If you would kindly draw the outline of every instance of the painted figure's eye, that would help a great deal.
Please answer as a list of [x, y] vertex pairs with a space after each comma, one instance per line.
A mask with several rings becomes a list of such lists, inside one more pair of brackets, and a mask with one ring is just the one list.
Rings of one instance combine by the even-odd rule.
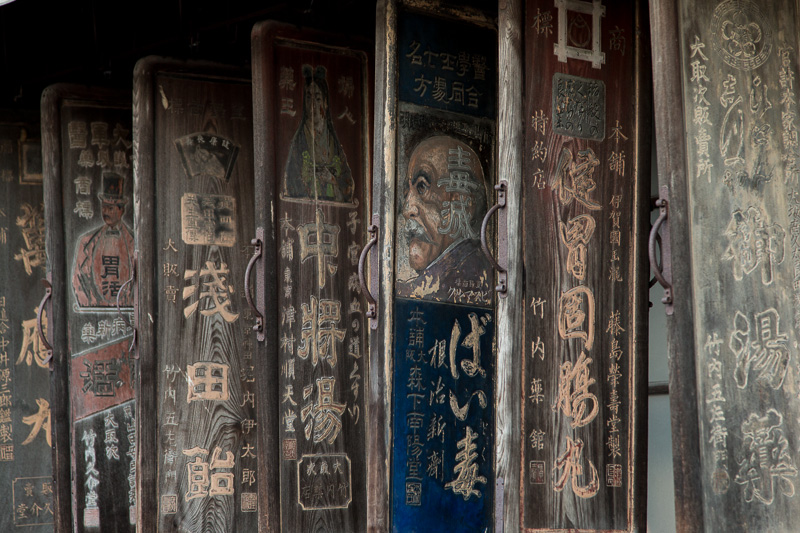
[[430, 185], [429, 184], [428, 176], [423, 173], [420, 173], [416, 176], [414, 185], [416, 189], [417, 194], [423, 197], [429, 189]]

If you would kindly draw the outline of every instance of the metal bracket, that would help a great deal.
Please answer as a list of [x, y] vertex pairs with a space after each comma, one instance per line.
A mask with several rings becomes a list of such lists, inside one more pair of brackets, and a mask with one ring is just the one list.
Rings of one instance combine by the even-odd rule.
[[[669, 210], [668, 187], [662, 186], [659, 190], [659, 196], [654, 205], [660, 209], [659, 217], [653, 225], [649, 236], [648, 247], [648, 253], [650, 265], [656, 280], [664, 287], [664, 296], [661, 302], [665, 304], [666, 314], [670, 316], [674, 313], [671, 262], [671, 254], [669, 228], [668, 222]], [[661, 237], [660, 241], [661, 255], [661, 266], [656, 259], [656, 246], [660, 232]]]
[[496, 480], [495, 495], [495, 527], [494, 531], [497, 533], [503, 533], [504, 529], [504, 493], [505, 481], [503, 477], [498, 477]]
[[[42, 362], [48, 364], [50, 370], [53, 371], [53, 347], [49, 343], [43, 329], [43, 315], [45, 306], [52, 295], [52, 286], [48, 279], [42, 279], [42, 284], [45, 289], [45, 293], [37, 310], [36, 320], [37, 330], [40, 340], [46, 351], [46, 359]], [[52, 330], [52, 318], [51, 320], [51, 332]]]
[[[376, 245], [378, 241], [378, 225], [380, 221], [379, 215], [372, 215], [372, 222], [368, 229], [371, 238], [362, 250], [359, 258], [358, 267], [358, 274], [361, 290], [368, 303], [368, 308], [365, 315], [369, 320], [370, 329], [374, 330], [377, 329], [377, 302], [367, 284], [365, 268], [364, 268], [366, 259], [372, 247]], [[371, 281], [377, 278], [377, 256], [373, 255], [373, 260], [370, 261]]]
[[255, 316], [255, 324], [252, 329], [256, 332], [257, 340], [261, 342], [265, 341], [264, 322], [264, 318], [253, 301], [250, 288], [250, 282], [252, 269], [258, 259], [262, 257], [263, 243], [263, 237], [264, 231], [262, 227], [256, 227], [256, 237], [250, 241], [254, 248], [254, 252], [246, 268], [244, 279], [244, 291], [247, 302]]
[[497, 198], [497, 204], [488, 210], [483, 220], [481, 227], [481, 247], [485, 255], [493, 267], [498, 273], [498, 283], [495, 289], [501, 299], [507, 297], [507, 269], [495, 260], [488, 247], [486, 235], [489, 220], [493, 214], [501, 209], [498, 224], [498, 260], [507, 266], [508, 245], [506, 212], [505, 208], [507, 204], [507, 191], [508, 189], [506, 181], [500, 181], [494, 188], [498, 191]]

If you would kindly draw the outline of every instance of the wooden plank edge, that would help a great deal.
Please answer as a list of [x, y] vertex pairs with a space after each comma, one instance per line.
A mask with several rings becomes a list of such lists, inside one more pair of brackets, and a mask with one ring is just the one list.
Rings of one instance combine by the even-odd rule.
[[[270, 21], [255, 25], [251, 33], [253, 105], [255, 227], [264, 227], [262, 260], [256, 264], [256, 305], [264, 317], [265, 341], [255, 343], [256, 358], [263, 363], [257, 365], [258, 393], [259, 406], [279, 406], [279, 355], [278, 342], [279, 320], [277, 306], [267, 306], [268, 296], [278, 294], [278, 283], [273, 273], [277, 272], [277, 241], [275, 221], [276, 182], [270, 188], [268, 177], [276, 175], [274, 151], [266, 148], [273, 146], [274, 133], [272, 127], [277, 118], [272, 107], [265, 105], [268, 88], [275, 85], [274, 73], [271, 68], [264, 70], [260, 67], [265, 63], [271, 64], [274, 51], [269, 34], [281, 27]], [[279, 532], [281, 528], [280, 459], [281, 455], [278, 407], [258, 413], [261, 420], [258, 427], [259, 469], [262, 473], [259, 477], [259, 512], [261, 516], [259, 532]]]
[[694, 351], [693, 306], [689, 215], [687, 201], [686, 149], [681, 78], [679, 4], [670, 0], [651, 0], [650, 23], [652, 42], [653, 84], [656, 92], [654, 99], [659, 185], [668, 187], [670, 192], [670, 217], [668, 222], [671, 238], [672, 264], [682, 266], [673, 270], [674, 315], [667, 317], [667, 336], [671, 354], [669, 380], [675, 496], [676, 527], [678, 531], [702, 531], [704, 522], [703, 509], [704, 500], [700, 484], [700, 443]]
[[[133, 84], [133, 120], [132, 125], [134, 188], [134, 229], [137, 259], [137, 277], [135, 285], [135, 324], [137, 331], [138, 377], [135, 387], [137, 440], [136, 474], [137, 530], [142, 531], [156, 531], [159, 523], [158, 486], [158, 433], [151, 417], [158, 417], [157, 388], [158, 371], [155, 360], [156, 352], [157, 310], [155, 306], [155, 284], [158, 278], [155, 266], [155, 227], [152, 215], [155, 211], [154, 126], [154, 109], [152, 103], [155, 96], [151, 64], [146, 59], [138, 61], [134, 69]], [[143, 278], [153, 280], [150, 284], [142, 283]]]
[[507, 209], [508, 231], [508, 296], [504, 299], [498, 298], [497, 331], [497, 366], [495, 446], [495, 464], [496, 480], [503, 480], [495, 494], [495, 507], [503, 516], [495, 516], [496, 531], [519, 531], [522, 508], [521, 500], [523, 492], [521, 472], [523, 468], [521, 424], [522, 378], [518, 371], [524, 351], [522, 333], [524, 329], [523, 294], [522, 215], [521, 211], [523, 174], [524, 116], [523, 15], [522, 0], [501, 0], [498, 7], [498, 82], [498, 180], [508, 181]]
[[389, 531], [391, 510], [390, 484], [392, 431], [391, 422], [393, 357], [394, 251], [396, 160], [398, 102], [396, 93], [398, 68], [396, 59], [397, 51], [397, 0], [380, 0], [377, 4], [376, 18], [375, 91], [374, 139], [372, 213], [380, 216], [378, 250], [381, 255], [379, 272], [370, 272], [370, 277], [379, 276], [380, 291], [378, 295], [378, 329], [369, 333], [369, 369], [366, 412], [371, 424], [367, 438], [367, 530], [372, 533]]
[[636, 532], [647, 532], [648, 405], [648, 389], [649, 361], [648, 354], [649, 318], [649, 290], [650, 268], [646, 240], [650, 226], [650, 195], [653, 123], [651, 43], [650, 38], [648, 4], [643, 0], [637, 0], [635, 7], [635, 92], [638, 96], [635, 104], [636, 138], [635, 199], [636, 211], [634, 216], [635, 256], [633, 297], [634, 327], [634, 386], [631, 392], [631, 401], [634, 408], [633, 416], [632, 453], [629, 469], [632, 478], [631, 499], [628, 520], [629, 530]]
[[[50, 377], [50, 394], [52, 451], [54, 531], [58, 533], [72, 531], [71, 451], [69, 369], [69, 359], [66, 322], [54, 318], [64, 315], [66, 310], [66, 297], [65, 250], [62, 233], [55, 239], [52, 231], [46, 232], [47, 277], [53, 286], [53, 293], [47, 310], [49, 322], [48, 327], [49, 340], [53, 348], [52, 371]], [[45, 89], [41, 97], [43, 178], [46, 228], [63, 228], [63, 211], [60, 138], [61, 124], [59, 107], [63, 86], [52, 86]]]

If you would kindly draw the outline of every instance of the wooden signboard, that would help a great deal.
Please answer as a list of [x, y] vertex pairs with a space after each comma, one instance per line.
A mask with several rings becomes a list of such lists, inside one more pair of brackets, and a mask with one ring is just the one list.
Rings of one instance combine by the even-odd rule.
[[[481, 224], [489, 207], [494, 204], [497, 77], [497, 35], [492, 15], [470, 8], [459, 9], [391, 3], [378, 11], [385, 39], [380, 76], [385, 87], [383, 124], [384, 136], [376, 152], [382, 155], [381, 182], [376, 182], [374, 196], [380, 199], [375, 211], [380, 214], [382, 288], [378, 331], [383, 335], [376, 348], [390, 374], [384, 378], [389, 392], [383, 405], [389, 427], [388, 482], [390, 531], [485, 531], [493, 528], [495, 397], [495, 288], [493, 268], [481, 249]], [[374, 471], [372, 480], [383, 474]]]
[[53, 427], [56, 529], [80, 531], [134, 531], [136, 526], [136, 413], [134, 397], [135, 363], [129, 349], [133, 331], [131, 326], [133, 295], [128, 282], [134, 273], [133, 189], [130, 93], [58, 85], [46, 89], [42, 97], [42, 141], [48, 272], [53, 287], [52, 310], [48, 309], [50, 343], [54, 346], [53, 383], [50, 417]]
[[257, 222], [265, 235], [264, 256], [258, 272], [258, 292], [264, 314], [266, 343], [259, 343], [259, 351], [264, 350], [274, 392], [266, 401], [280, 418], [269, 430], [278, 432], [267, 454], [276, 454], [268, 473], [280, 480], [269, 489], [279, 494], [279, 524], [274, 525], [276, 531], [366, 531], [366, 432], [371, 423], [365, 401], [368, 362], [366, 304], [360, 293], [358, 262], [367, 237], [369, 202], [366, 192], [370, 184], [371, 62], [366, 44], [269, 22], [258, 25], [253, 29], [253, 52], [257, 195]]
[[[40, 282], [44, 277], [46, 268], [41, 150], [38, 116], [0, 111], [0, 489], [5, 495], [0, 506], [0, 530], [12, 531], [19, 527], [38, 532], [52, 531], [54, 521], [51, 449], [49, 368], [46, 349], [38, 334], [36, 324], [37, 310], [45, 290]], [[48, 319], [43, 316], [43, 330]]]
[[134, 140], [136, 144], [138, 257], [141, 268], [137, 275], [141, 406], [152, 417], [140, 420], [141, 528], [147, 531], [258, 531], [260, 479], [268, 474], [259, 468], [259, 457], [264, 453], [258, 441], [258, 414], [256, 364], [249, 332], [252, 322], [243, 291], [245, 268], [252, 251], [248, 240], [253, 231], [253, 172], [251, 85], [248, 71], [216, 65], [179, 62], [156, 57], [139, 60], [134, 73]]
[[652, 14], [654, 43], [660, 195], [668, 205], [674, 307], [667, 310], [672, 369], [670, 388], [673, 419], [677, 517], [678, 529], [794, 531], [800, 518], [800, 499], [797, 494], [799, 457], [795, 436], [800, 430], [798, 393], [800, 322], [800, 159], [797, 114], [798, 14], [796, 2], [725, 1], [719, 2], [655, 2]]
[[526, 82], [524, 111], [523, 184], [524, 339], [519, 357], [523, 394], [519, 434], [521, 457], [521, 530], [633, 530], [644, 527], [645, 454], [647, 266], [642, 241], [648, 216], [649, 166], [643, 156], [649, 156], [649, 84], [643, 83], [642, 60], [649, 52], [638, 27], [636, 2], [566, 0], [558, 2], [529, 0], [525, 5], [525, 32]]

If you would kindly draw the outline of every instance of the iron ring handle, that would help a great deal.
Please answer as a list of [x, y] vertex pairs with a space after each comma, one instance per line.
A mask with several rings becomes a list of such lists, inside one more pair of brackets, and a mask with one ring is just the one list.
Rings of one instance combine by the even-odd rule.
[[656, 243], [661, 226], [668, 216], [668, 202], [664, 199], [660, 199], [656, 202], [656, 206], [660, 208], [660, 214], [656, 221], [652, 226], [648, 242], [648, 253], [650, 266], [657, 281], [661, 284], [665, 291], [665, 297], [661, 300], [665, 304], [672, 304], [672, 285], [664, 277], [657, 263], [655, 253]]
[[[650, 289], [658, 283], [658, 282], [655, 276], [649, 280], [648, 287], [648, 289]], [[662, 238], [660, 234], [660, 233], [656, 235], [656, 241], [660, 249], [662, 246]], [[663, 269], [663, 266], [661, 266], [659, 267]], [[662, 265], [663, 265], [663, 258], [662, 260]]]
[[49, 365], [52, 370], [53, 349], [52, 345], [49, 344], [43, 330], [43, 313], [47, 302], [52, 295], [52, 286], [47, 279], [43, 279], [42, 284], [45, 288], [45, 293], [37, 310], [36, 322], [37, 326], [37, 331], [40, 339], [46, 350], [46, 357], [43, 362]]
[[[131, 284], [134, 281], [136, 264], [135, 261], [132, 265], [131, 276], [128, 280], [124, 282], [117, 292], [116, 301], [116, 305], [117, 313], [119, 318], [123, 317], [121, 310], [120, 300], [120, 296], [127, 285]], [[128, 327], [129, 327], [133, 330], [133, 334], [128, 352], [133, 352], [135, 347], [137, 338], [136, 335], [136, 329], [126, 317], [124, 320]]]
[[252, 297], [250, 287], [251, 272], [256, 262], [262, 255], [262, 249], [263, 247], [261, 239], [256, 238], [251, 240], [251, 243], [254, 247], [254, 252], [247, 265], [244, 278], [244, 291], [247, 302], [255, 316], [255, 324], [252, 329], [258, 333], [261, 333], [263, 329], [263, 317], [254, 303]]
[[358, 273], [361, 290], [368, 302], [368, 309], [365, 315], [368, 319], [375, 319], [377, 316], [377, 302], [370, 292], [366, 282], [365, 270], [364, 265], [367, 257], [372, 247], [376, 245], [378, 240], [378, 229], [377, 225], [371, 224], [368, 229], [371, 238], [362, 250], [359, 258], [358, 267]]
[[[487, 227], [490, 219], [498, 209], [506, 207], [506, 203], [507, 183], [504, 181], [494, 186], [498, 193], [498, 202], [488, 210], [482, 222], [480, 239], [482, 251], [495, 270], [502, 274], [506, 274], [506, 269], [500, 266], [493, 256], [488, 247], [486, 236]], [[498, 288], [498, 292], [505, 293], [505, 287], [502, 282]]]

